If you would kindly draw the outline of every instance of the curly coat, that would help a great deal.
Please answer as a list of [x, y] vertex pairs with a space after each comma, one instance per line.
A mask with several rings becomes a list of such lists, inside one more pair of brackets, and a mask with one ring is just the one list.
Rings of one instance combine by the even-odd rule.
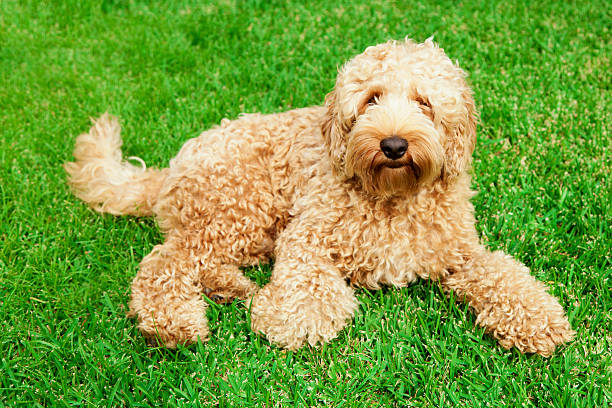
[[[505, 347], [550, 356], [556, 345], [570, 340], [574, 334], [558, 301], [546, 292], [545, 286], [533, 278], [526, 267], [501, 251], [490, 253], [479, 242], [475, 226], [469, 170], [476, 139], [477, 112], [465, 75], [430, 39], [421, 45], [408, 40], [372, 46], [348, 62], [339, 72], [334, 90], [326, 97], [325, 104], [271, 115], [249, 114], [217, 126], [188, 141], [165, 170], [141, 169], [122, 160], [118, 121], [106, 115], [97, 120], [89, 133], [78, 137], [74, 154], [77, 162], [65, 164], [74, 193], [99, 212], [156, 217], [166, 239], [144, 258], [132, 285], [130, 313], [138, 318], [138, 327], [148, 337], [171, 347], [209, 337], [203, 293], [215, 300], [251, 299], [251, 327], [282, 347], [294, 349], [306, 343], [314, 345], [332, 340], [352, 317], [358, 305], [354, 292], [355, 286], [375, 289], [383, 285], [404, 286], [420, 277], [439, 281], [444, 289], [467, 301], [477, 315], [477, 321]], [[239, 267], [265, 262], [276, 259], [270, 282], [261, 290], [240, 271]], [[388, 151], [390, 137], [402, 145], [393, 152]]]

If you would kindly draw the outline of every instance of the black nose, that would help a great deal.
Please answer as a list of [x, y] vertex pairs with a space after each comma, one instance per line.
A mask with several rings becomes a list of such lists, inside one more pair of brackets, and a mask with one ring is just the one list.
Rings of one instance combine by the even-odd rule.
[[384, 139], [380, 142], [380, 147], [385, 156], [390, 159], [395, 160], [400, 158], [404, 155], [406, 151], [408, 146], [408, 142], [404, 139], [400, 137], [396, 136], [392, 136]]

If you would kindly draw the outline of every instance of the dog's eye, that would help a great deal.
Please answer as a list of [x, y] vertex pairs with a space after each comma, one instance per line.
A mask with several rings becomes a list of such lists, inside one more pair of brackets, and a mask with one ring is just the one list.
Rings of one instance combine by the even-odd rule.
[[431, 109], [431, 105], [430, 104], [426, 99], [420, 97], [416, 99], [416, 101], [421, 107], [422, 108]]
[[378, 102], [380, 95], [378, 94], [373, 94], [368, 100], [366, 104], [369, 105], [376, 105]]

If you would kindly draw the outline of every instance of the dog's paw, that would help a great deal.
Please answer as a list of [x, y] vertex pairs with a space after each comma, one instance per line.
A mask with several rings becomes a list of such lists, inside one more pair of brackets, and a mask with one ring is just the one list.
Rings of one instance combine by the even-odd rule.
[[294, 350], [300, 348], [306, 343], [314, 346], [325, 343], [336, 337], [340, 331], [353, 316], [357, 303], [352, 293], [348, 287], [345, 293], [334, 296], [313, 297], [306, 291], [298, 291], [292, 294], [280, 291], [270, 286], [266, 286], [252, 298], [251, 309], [251, 327], [255, 332], [264, 334], [269, 341], [287, 349]]
[[260, 288], [255, 284], [249, 281], [249, 285], [244, 285], [240, 287], [236, 286], [232, 286], [224, 288], [215, 289], [205, 288], [203, 292], [209, 299], [218, 304], [227, 304], [232, 303], [235, 299], [245, 300], [249, 299]]
[[504, 348], [508, 349], [514, 346], [523, 353], [536, 353], [544, 357], [550, 357], [557, 346], [570, 341], [575, 337], [575, 332], [570, 327], [566, 319], [565, 324], [545, 325], [541, 327], [519, 333], [507, 334], [498, 337], [500, 343]]
[[163, 346], [172, 349], [176, 348], [179, 343], [186, 346], [198, 342], [206, 342], [209, 338], [210, 332], [205, 318], [198, 321], [191, 321], [190, 324], [193, 324], [189, 327], [175, 327], [171, 328], [155, 325], [152, 327], [141, 323], [138, 327], [149, 345], [154, 346]]
[[212, 301], [219, 304], [225, 304], [233, 302], [236, 299], [245, 300], [250, 298], [259, 288], [255, 283], [245, 276], [237, 266], [228, 264], [212, 268], [211, 271], [203, 276], [200, 283], [203, 289], [202, 292]]
[[137, 317], [139, 322], [138, 327], [147, 340], [149, 344], [157, 346], [164, 346], [168, 348], [176, 348], [178, 344], [188, 345], [193, 343], [207, 341], [209, 338], [210, 332], [207, 319], [205, 314], [207, 306], [201, 298], [197, 297], [177, 304], [168, 302], [153, 309], [150, 304], [146, 307], [136, 308], [132, 304], [132, 309], [128, 315]]
[[552, 354], [557, 346], [570, 341], [574, 338], [575, 334], [561, 308], [554, 299], [553, 307], [537, 310], [515, 309], [513, 314], [504, 314], [503, 319], [499, 314], [483, 313], [479, 315], [477, 321], [480, 325], [484, 325], [487, 329], [499, 342], [501, 346], [507, 349], [514, 347], [524, 353], [536, 353], [548, 358]]

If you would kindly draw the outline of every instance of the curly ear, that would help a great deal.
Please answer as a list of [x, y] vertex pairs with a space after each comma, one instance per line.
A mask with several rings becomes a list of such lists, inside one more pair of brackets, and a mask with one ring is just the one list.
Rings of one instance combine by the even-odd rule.
[[470, 169], [472, 161], [472, 154], [474, 150], [476, 142], [476, 130], [478, 119], [478, 114], [470, 88], [466, 86], [462, 94], [465, 106], [465, 111], [448, 132], [448, 138], [446, 142], [445, 151], [446, 160], [444, 164], [443, 177], [448, 180], [456, 177]]
[[332, 166], [335, 172], [339, 175], [344, 174], [344, 162], [346, 150], [346, 145], [345, 134], [340, 123], [339, 115], [337, 111], [336, 102], [336, 96], [335, 91], [331, 91], [325, 98], [326, 113], [321, 127], [322, 135], [330, 157]]

